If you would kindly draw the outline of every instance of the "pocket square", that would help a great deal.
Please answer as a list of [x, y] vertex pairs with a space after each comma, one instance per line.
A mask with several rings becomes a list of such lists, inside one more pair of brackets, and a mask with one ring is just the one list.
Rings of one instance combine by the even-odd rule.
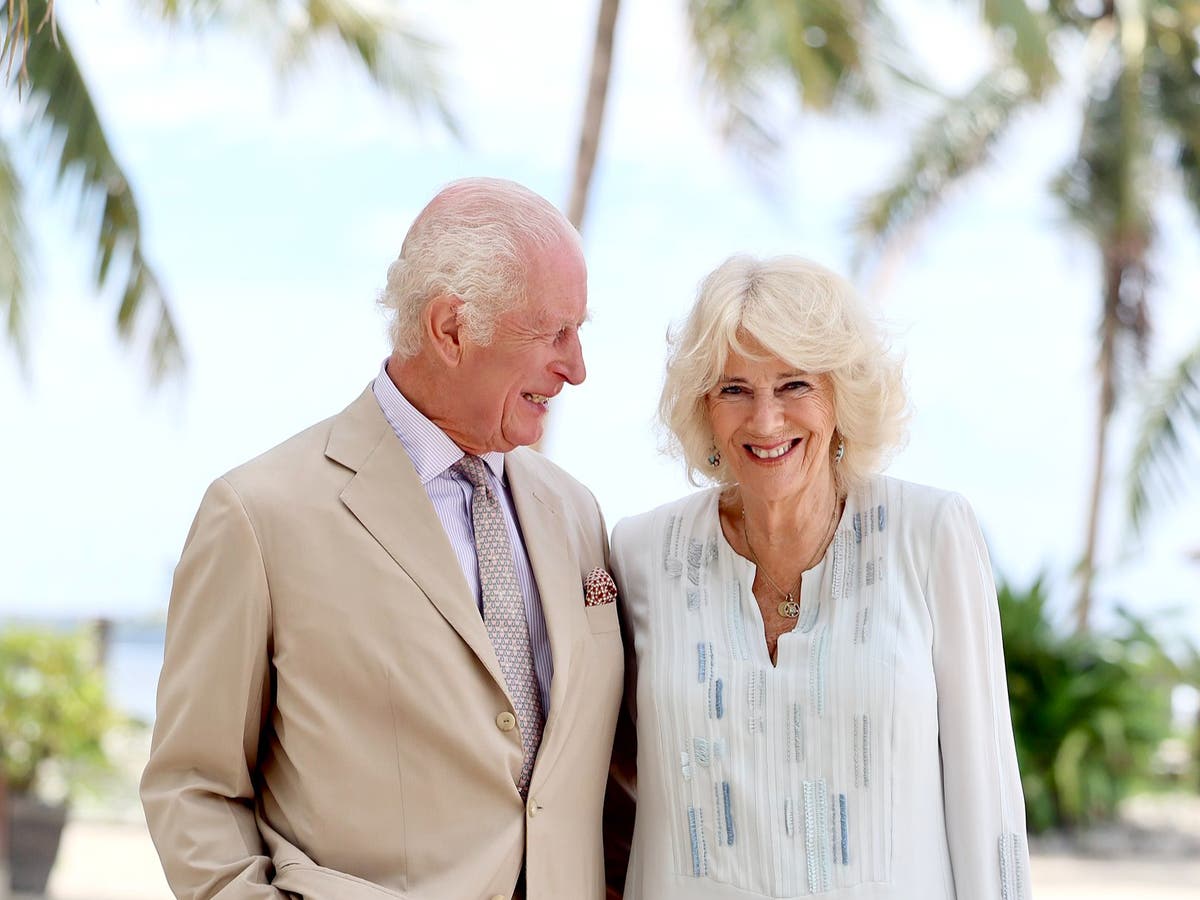
[[617, 588], [610, 574], [604, 568], [596, 567], [584, 578], [585, 606], [590, 607], [611, 603], [617, 598]]

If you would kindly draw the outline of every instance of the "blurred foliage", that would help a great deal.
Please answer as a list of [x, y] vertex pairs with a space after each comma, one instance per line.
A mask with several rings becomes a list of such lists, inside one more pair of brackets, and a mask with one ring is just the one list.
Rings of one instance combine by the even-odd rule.
[[998, 591], [1012, 717], [1030, 832], [1082, 826], [1113, 818], [1120, 800], [1150, 773], [1152, 756], [1171, 728], [1170, 691], [1178, 672], [1159, 641], [1139, 618], [1122, 611], [1120, 633], [1065, 634], [1050, 620], [1046, 590], [1040, 577], [1024, 590], [1002, 583]]
[[[1200, 706], [1198, 706], [1192, 721], [1179, 735], [1185, 753], [1190, 751], [1189, 768], [1183, 772], [1184, 783], [1196, 792], [1200, 792]], [[1182, 652], [1177, 655], [1177, 679], [1179, 683], [1191, 687], [1200, 699], [1200, 646], [1190, 640], [1184, 640]]]
[[1196, 450], [1200, 445], [1200, 340], [1164, 373], [1149, 384], [1142, 403], [1142, 418], [1134, 451], [1129, 464], [1127, 478], [1127, 512], [1133, 533], [1142, 533], [1152, 513], [1177, 504], [1185, 492], [1180, 489], [1195, 481]]
[[[856, 216], [859, 263], [873, 265], [881, 276], [909, 251], [917, 233], [971, 176], [995, 161], [1004, 139], [1040, 109], [1071, 110], [1079, 128], [1076, 146], [1048, 187], [1058, 217], [1092, 249], [1100, 288], [1097, 299], [1096, 366], [1097, 431], [1093, 443], [1092, 475], [1075, 613], [1076, 629], [1088, 629], [1098, 544], [1111, 425], [1115, 411], [1146, 382], [1153, 323], [1170, 254], [1156, 252], [1162, 227], [1173, 224], [1163, 215], [1166, 200], [1180, 200], [1200, 217], [1200, 0], [1048, 0], [989, 0], [979, 5], [980, 20], [991, 39], [984, 70], [966, 89], [941, 101], [916, 132], [909, 152], [890, 179], [863, 202]], [[1132, 511], [1140, 522], [1153, 504], [1176, 492], [1175, 472], [1196, 457], [1178, 437], [1182, 428], [1193, 434], [1200, 417], [1194, 389], [1200, 364], [1186, 356], [1149, 410], [1130, 477]]]
[[[28, 202], [25, 187], [38, 172], [51, 176], [58, 191], [78, 206], [77, 232], [95, 245], [91, 279], [98, 294], [115, 295], [114, 328], [119, 339], [144, 354], [153, 382], [184, 370], [186, 359], [169, 293], [147, 249], [140, 207], [129, 175], [113, 149], [107, 126], [93, 97], [93, 75], [80, 65], [69, 23], [58, 22], [54, 0], [0, 0], [0, 92], [7, 92], [17, 115], [17, 128], [0, 130], [0, 342], [10, 345], [23, 369], [28, 365], [32, 265], [36, 249], [24, 214]], [[451, 135], [459, 136], [459, 125], [451, 112], [439, 62], [440, 48], [422, 34], [404, 3], [357, 0], [148, 0], [137, 5], [142, 18], [167, 24], [177, 35], [218, 29], [245, 38], [252, 53], [271, 58], [282, 75], [313, 63], [322, 47], [339, 50], [383, 92], [404, 102], [415, 113], [432, 113]], [[13, 160], [32, 157], [36, 171], [22, 171]], [[79, 36], [84, 43], [95, 37], [85, 32]]]
[[70, 787], [87, 774], [101, 772], [108, 767], [102, 739], [121, 719], [108, 702], [103, 674], [97, 662], [95, 640], [87, 631], [63, 632], [40, 628], [13, 628], [0, 632], [0, 768], [12, 791], [37, 794], [47, 765], [55, 765]]

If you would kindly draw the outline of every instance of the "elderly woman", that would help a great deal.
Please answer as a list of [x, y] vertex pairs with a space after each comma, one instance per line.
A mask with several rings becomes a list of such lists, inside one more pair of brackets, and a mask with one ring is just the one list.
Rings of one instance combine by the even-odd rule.
[[731, 257], [705, 280], [689, 317], [674, 338], [660, 410], [692, 477], [708, 477], [716, 486], [616, 525], [612, 558], [630, 632], [636, 687], [630, 702], [637, 729], [637, 812], [625, 900], [724, 900], [817, 894], [857, 900], [1022, 900], [1030, 895], [1023, 801], [1010, 723], [995, 590], [983, 539], [971, 509], [961, 496], [879, 475], [879, 469], [902, 434], [906, 406], [899, 364], [889, 357], [882, 334], [843, 279], [803, 259]]

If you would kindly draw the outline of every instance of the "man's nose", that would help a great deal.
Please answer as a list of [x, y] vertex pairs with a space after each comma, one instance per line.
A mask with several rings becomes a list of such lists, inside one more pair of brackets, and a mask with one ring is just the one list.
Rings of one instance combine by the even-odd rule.
[[577, 333], [571, 333], [563, 353], [556, 362], [555, 372], [567, 382], [573, 385], [580, 385], [586, 379], [586, 368], [583, 356], [581, 343]]

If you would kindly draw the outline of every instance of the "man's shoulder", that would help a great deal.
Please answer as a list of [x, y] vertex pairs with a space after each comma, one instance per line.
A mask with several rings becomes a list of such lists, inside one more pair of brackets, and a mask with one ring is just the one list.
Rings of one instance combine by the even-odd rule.
[[529, 447], [518, 447], [506, 454], [506, 466], [515, 463], [557, 491], [568, 491], [592, 497], [591, 492], [582, 482], [540, 452]]
[[574, 476], [539, 452], [528, 447], [519, 447], [506, 453], [506, 470], [524, 485], [536, 491], [539, 485], [562, 505], [564, 509], [580, 521], [597, 523], [602, 527], [602, 517], [598, 502], [591, 490]]
[[[304, 486], [325, 472], [347, 472], [330, 451], [335, 430], [344, 430], [355, 425], [355, 421], [369, 417], [370, 411], [367, 401], [374, 402], [373, 397], [363, 394], [341, 411], [308, 427], [225, 473], [222, 478], [241, 494], [280, 490], [291, 491]], [[380, 412], [378, 419], [385, 422]]]

